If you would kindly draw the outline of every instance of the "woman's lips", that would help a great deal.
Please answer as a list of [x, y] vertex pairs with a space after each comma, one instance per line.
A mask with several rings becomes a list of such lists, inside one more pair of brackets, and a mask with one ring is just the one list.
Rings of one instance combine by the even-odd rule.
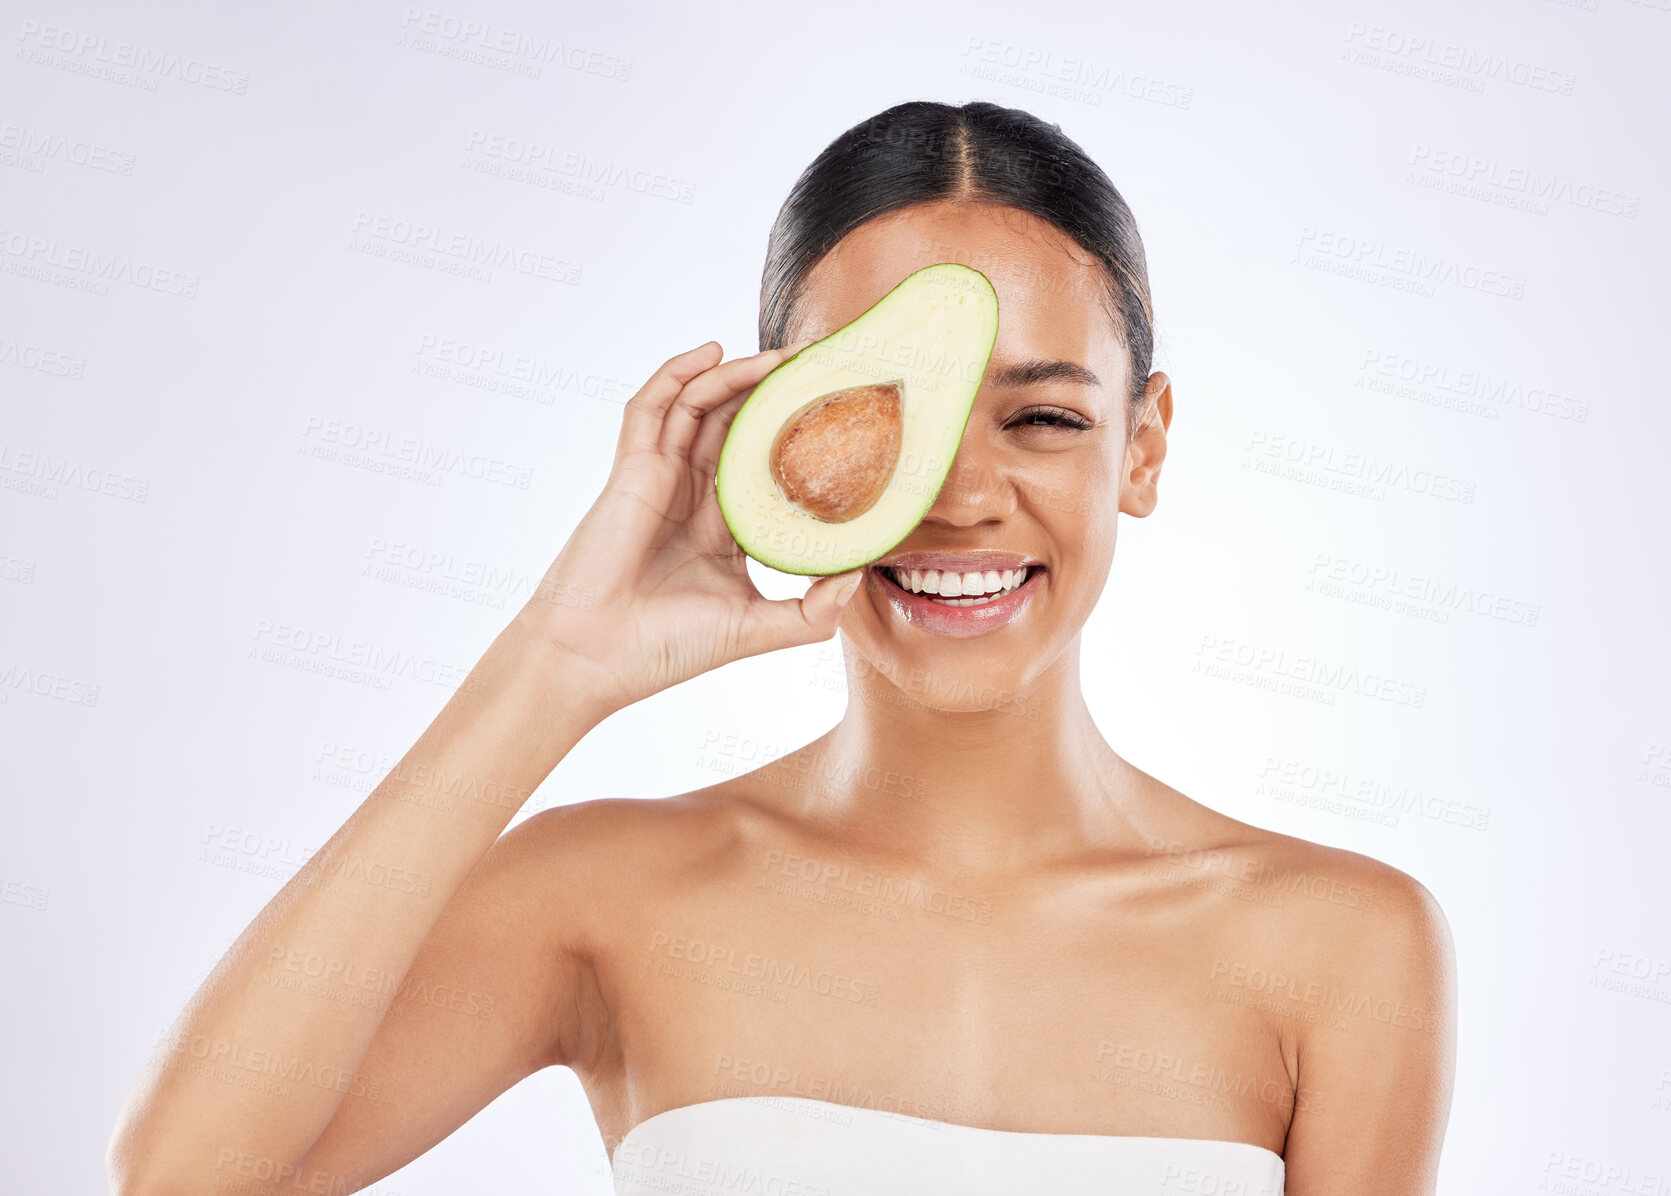
[[1030, 601], [1046, 570], [1040, 566], [1031, 566], [1022, 585], [990, 601], [970, 606], [952, 606], [933, 601], [930, 595], [914, 593], [899, 586], [887, 576], [886, 569], [872, 565], [866, 571], [871, 583], [902, 620], [931, 633], [953, 637], [977, 636], [997, 630], [1018, 616]]

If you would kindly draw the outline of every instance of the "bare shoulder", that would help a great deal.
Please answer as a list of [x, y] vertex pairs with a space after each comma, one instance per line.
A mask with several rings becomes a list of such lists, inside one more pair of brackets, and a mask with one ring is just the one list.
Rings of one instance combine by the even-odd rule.
[[1160, 785], [1147, 805], [1150, 870], [1163, 881], [1159, 898], [1196, 914], [1199, 950], [1211, 951], [1206, 995], [1230, 1015], [1273, 1033], [1293, 1085], [1293, 1111], [1283, 1151], [1289, 1192], [1432, 1193], [1450, 1104], [1456, 1052], [1456, 972], [1451, 928], [1435, 894], [1415, 876], [1381, 859], [1239, 822]]
[[1149, 835], [1148, 851], [1174, 883], [1197, 889], [1238, 949], [1224, 966], [1226, 979], [1299, 986], [1302, 994], [1356, 987], [1420, 997], [1435, 1007], [1411, 1014], [1412, 1020], [1440, 1018], [1453, 981], [1454, 947], [1448, 920], [1433, 893], [1416, 877], [1381, 859], [1243, 823], [1186, 799], [1188, 812], [1168, 834]]
[[614, 844], [625, 847], [665, 835], [678, 836], [716, 830], [733, 815], [737, 804], [722, 785], [674, 795], [642, 798], [597, 798], [549, 807], [530, 816], [516, 829], [544, 839], [556, 850], [567, 842], [590, 849], [604, 848]]
[[1401, 868], [1370, 856], [1227, 820], [1219, 848], [1225, 882], [1241, 890], [1236, 900], [1224, 900], [1207, 996], [1265, 1024], [1276, 1034], [1294, 1086], [1294, 1111], [1283, 1150], [1290, 1192], [1432, 1192], [1450, 1103], [1456, 1053], [1456, 971], [1451, 928], [1430, 888]]
[[1432, 992], [1448, 983], [1453, 963], [1453, 941], [1448, 921], [1436, 897], [1419, 879], [1389, 863], [1357, 852], [1267, 831], [1259, 873], [1262, 883], [1280, 895], [1296, 963], [1336, 979], [1378, 984], [1409, 994]]
[[729, 782], [671, 796], [651, 798], [600, 798], [547, 808], [527, 818], [504, 837], [521, 839], [534, 882], [562, 888], [575, 896], [607, 896], [609, 905], [618, 906], [634, 893], [669, 885], [686, 885], [719, 866], [772, 815], [746, 797], [743, 788]]

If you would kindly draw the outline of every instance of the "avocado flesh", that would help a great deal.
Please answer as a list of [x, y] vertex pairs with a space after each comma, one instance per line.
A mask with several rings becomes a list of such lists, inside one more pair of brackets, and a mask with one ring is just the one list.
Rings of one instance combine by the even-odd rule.
[[733, 537], [748, 555], [774, 569], [791, 574], [824, 575], [847, 571], [878, 559], [903, 540], [928, 512], [949, 473], [995, 342], [998, 323], [997, 295], [983, 273], [955, 263], [941, 263], [915, 271], [857, 319], [783, 362], [760, 382], [732, 419], [716, 469], [716, 499]]

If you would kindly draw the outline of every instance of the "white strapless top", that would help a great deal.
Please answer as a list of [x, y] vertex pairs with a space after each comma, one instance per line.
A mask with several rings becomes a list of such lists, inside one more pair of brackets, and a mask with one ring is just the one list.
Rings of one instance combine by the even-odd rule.
[[1182, 1196], [1210, 1192], [1218, 1196], [1284, 1196], [1285, 1162], [1275, 1151], [1248, 1143], [1206, 1139], [1025, 1132], [985, 1129], [800, 1097], [761, 1096], [714, 1099], [661, 1112], [636, 1125], [615, 1148], [612, 1166], [616, 1196], [978, 1196], [1044, 1193], [1057, 1196]]

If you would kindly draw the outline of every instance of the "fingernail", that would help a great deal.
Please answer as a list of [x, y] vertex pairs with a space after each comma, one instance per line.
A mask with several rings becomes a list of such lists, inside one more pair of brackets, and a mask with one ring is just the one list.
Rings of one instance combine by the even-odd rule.
[[837, 595], [835, 604], [838, 611], [844, 607], [853, 597], [862, 581], [863, 577], [862, 573], [844, 585]]

